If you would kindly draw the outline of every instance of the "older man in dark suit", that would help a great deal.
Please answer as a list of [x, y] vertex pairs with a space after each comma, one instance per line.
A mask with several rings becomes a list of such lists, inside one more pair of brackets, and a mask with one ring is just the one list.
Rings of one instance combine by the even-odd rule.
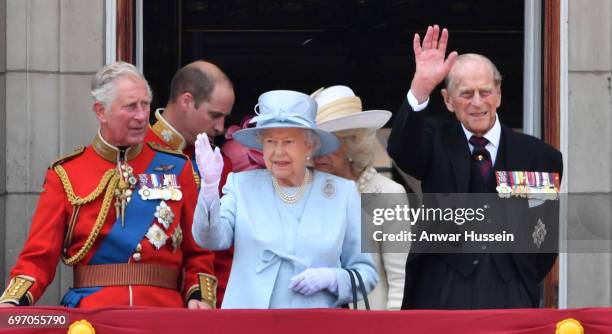
[[[501, 75], [493, 63], [483, 55], [467, 54], [459, 56], [455, 51], [445, 57], [449, 31], [430, 25], [421, 44], [419, 35], [415, 34], [413, 44], [416, 63], [416, 71], [406, 100], [396, 115], [388, 146], [388, 152], [402, 170], [422, 181], [422, 193], [490, 193], [496, 190], [495, 171], [562, 172], [562, 158], [558, 151], [533, 137], [517, 133], [500, 123], [497, 111], [501, 102]], [[539, 284], [555, 262], [556, 253], [473, 253], [465, 254], [435, 253], [420, 249], [409, 256], [406, 266], [406, 281], [402, 308], [466, 309], [483, 308], [537, 307], [539, 302]], [[456, 121], [436, 121], [425, 119], [426, 108], [430, 94], [443, 79], [446, 87], [442, 92], [446, 108], [456, 116]], [[522, 214], [518, 220], [517, 210], [505, 210], [502, 218], [516, 225], [533, 229], [533, 216], [525, 198], [513, 203], [514, 207], [519, 207]], [[548, 235], [548, 240], [556, 241], [557, 235]]]

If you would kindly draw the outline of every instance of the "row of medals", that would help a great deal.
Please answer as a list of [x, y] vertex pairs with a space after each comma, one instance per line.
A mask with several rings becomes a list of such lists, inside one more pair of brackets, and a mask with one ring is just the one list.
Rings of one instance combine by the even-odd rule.
[[175, 179], [173, 181], [174, 175], [164, 175], [163, 185], [159, 186], [155, 185], [152, 187], [147, 186], [149, 175], [142, 174], [140, 188], [138, 192], [143, 200], [153, 200], [157, 199], [179, 201], [182, 199], [182, 193], [177, 184]]
[[157, 199], [178, 201], [182, 199], [182, 192], [177, 188], [173, 187], [153, 188], [149, 188], [143, 185], [138, 192], [143, 200], [150, 200]]
[[[496, 176], [499, 185], [496, 187], [499, 197], [505, 198], [514, 197], [519, 197], [544, 200], [554, 200], [558, 199], [558, 189], [550, 182], [542, 182], [542, 184], [534, 185], [527, 182], [511, 185], [509, 185], [507, 173], [511, 173], [513, 172], [497, 171]], [[537, 173], [540, 175], [540, 179], [548, 181], [549, 173], [543, 172], [530, 172], [533, 173]]]
[[[126, 204], [130, 201], [134, 188], [138, 181], [136, 177], [133, 174], [133, 168], [125, 163], [119, 163], [119, 171], [121, 175], [117, 188], [115, 190], [116, 201], [115, 206], [117, 209], [117, 217], [124, 213]], [[141, 182], [141, 186], [138, 192], [143, 200], [152, 200], [157, 199], [179, 201], [182, 199], [182, 193], [177, 185], [175, 181], [167, 182], [169, 180], [164, 180], [164, 184], [160, 187], [148, 187], [146, 182]]]
[[[138, 180], [133, 174], [133, 168], [126, 163], [120, 163], [118, 167], [121, 176], [117, 187], [114, 192], [116, 199], [115, 205], [117, 217], [121, 217], [122, 227], [125, 227], [125, 209], [130, 200]], [[138, 192], [143, 199], [181, 200], [182, 193], [175, 184], [167, 185], [161, 188], [148, 188], [145, 183]], [[155, 216], [163, 227], [167, 230], [174, 219], [174, 215], [169, 207], [163, 201], [157, 206]], [[146, 236], [158, 251], [164, 245], [168, 237], [165, 232], [153, 223]], [[179, 226], [172, 235], [173, 246], [173, 250], [176, 251], [180, 245], [182, 238], [182, 232]], [[167, 182], [171, 184], [177, 182]]]
[[[134, 169], [126, 163], [124, 162], [119, 164], [119, 172], [121, 176], [115, 192], [115, 206], [117, 217], [121, 217], [122, 223], [125, 219], [125, 208], [132, 198], [133, 190], [138, 181], [134, 175]], [[146, 181], [142, 182], [138, 193], [143, 200], [148, 200], [161, 199], [166, 201], [170, 200], [175, 201], [179, 201], [183, 198], [183, 194], [176, 184], [176, 181], [172, 181], [164, 180], [164, 184], [159, 187], [148, 187]], [[146, 177], [146, 173], [142, 175]]]

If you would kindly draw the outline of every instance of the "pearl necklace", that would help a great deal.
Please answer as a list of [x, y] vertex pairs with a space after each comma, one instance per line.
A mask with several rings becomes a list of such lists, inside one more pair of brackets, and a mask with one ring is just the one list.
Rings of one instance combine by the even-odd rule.
[[275, 191], [282, 201], [288, 204], [293, 204], [300, 200], [306, 188], [306, 186], [311, 180], [311, 175], [310, 171], [306, 168], [306, 173], [304, 179], [302, 183], [294, 194], [290, 195], [285, 193], [278, 181], [275, 177], [272, 177], [272, 181], [273, 185]]
[[372, 167], [367, 167], [362, 173], [357, 181], [357, 184], [359, 193], [363, 193], [370, 182], [376, 174], [376, 170]]

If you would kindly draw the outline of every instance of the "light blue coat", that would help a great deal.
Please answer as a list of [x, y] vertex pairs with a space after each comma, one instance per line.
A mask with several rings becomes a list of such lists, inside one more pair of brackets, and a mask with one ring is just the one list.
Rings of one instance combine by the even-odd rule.
[[[230, 174], [225, 185], [219, 207], [218, 202], [211, 206], [209, 223], [203, 219], [194, 222], [193, 232], [196, 242], [203, 247], [214, 250], [227, 249], [234, 243], [234, 258], [222, 308], [269, 308], [272, 294], [289, 287], [288, 275], [278, 273], [281, 268], [294, 268], [290, 276], [296, 275], [308, 268], [334, 267], [338, 283], [338, 295], [323, 290], [310, 296], [294, 294], [286, 304], [276, 307], [297, 308], [335, 307], [352, 301], [351, 283], [347, 272], [341, 268], [356, 268], [363, 277], [365, 287], [369, 294], [377, 282], [378, 276], [370, 254], [361, 253], [360, 198], [354, 182], [318, 171], [313, 172], [312, 189], [305, 191], [306, 201], [302, 217], [297, 226], [296, 238], [291, 242], [287, 242], [283, 229], [282, 212], [287, 205], [279, 201], [274, 191], [270, 172], [264, 169]], [[280, 266], [286, 260], [294, 266]], [[286, 292], [282, 290], [279, 296], [285, 296]], [[284, 281], [276, 282], [279, 277]], [[278, 295], [273, 298], [278, 302]]]

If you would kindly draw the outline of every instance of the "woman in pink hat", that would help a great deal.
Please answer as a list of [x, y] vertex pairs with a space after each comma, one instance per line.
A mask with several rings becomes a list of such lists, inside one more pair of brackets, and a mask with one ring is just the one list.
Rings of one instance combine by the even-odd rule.
[[241, 122], [240, 126], [236, 125], [233, 125], [228, 128], [225, 135], [226, 140], [221, 149], [223, 154], [231, 160], [232, 172], [239, 172], [248, 170], [265, 168], [265, 164], [263, 159], [263, 155], [261, 151], [242, 145], [233, 138], [234, 133], [240, 130], [249, 128], [249, 123], [254, 116], [246, 116]]
[[[374, 154], [375, 132], [382, 127], [391, 118], [391, 112], [383, 110], [375, 110], [363, 111], [361, 101], [348, 86], [332, 86], [318, 91], [312, 94], [318, 105], [318, 110], [316, 119], [318, 128], [335, 134], [340, 142], [340, 147], [331, 154], [320, 156], [314, 159], [314, 168], [319, 170], [355, 181], [359, 193], [367, 193], [406, 194], [403, 186], [383, 176], [372, 167]], [[378, 252], [374, 256], [374, 260], [380, 279], [380, 283], [368, 297], [372, 309], [380, 309], [399, 310], [402, 302], [405, 273], [404, 269], [407, 257], [407, 249], [398, 249], [404, 253], [390, 253], [398, 250], [396, 244], [390, 249], [386, 249], [386, 244], [378, 242], [375, 246]], [[407, 202], [405, 195], [392, 196], [401, 200]]]

